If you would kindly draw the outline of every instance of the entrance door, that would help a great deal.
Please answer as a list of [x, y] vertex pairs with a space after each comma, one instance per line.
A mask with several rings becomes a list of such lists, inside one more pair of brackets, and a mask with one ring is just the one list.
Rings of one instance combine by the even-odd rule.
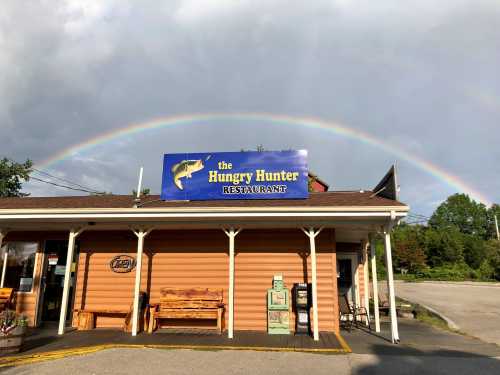
[[[45, 252], [44, 273], [42, 280], [42, 298], [41, 307], [42, 305], [41, 317], [42, 321], [47, 322], [59, 320], [62, 298], [66, 265], [68, 241], [60, 240], [48, 240], [45, 244]], [[73, 301], [74, 270], [72, 270], [71, 276], [68, 306], [71, 306]], [[75, 244], [75, 259], [78, 255], [78, 246]], [[72, 311], [69, 307], [67, 311]], [[68, 313], [68, 318], [72, 315]]]
[[356, 268], [356, 263], [357, 257], [353, 254], [342, 254], [338, 253], [337, 255], [338, 291], [339, 295], [347, 295], [349, 302], [353, 303], [354, 302], [358, 305], [359, 303], [357, 295]]

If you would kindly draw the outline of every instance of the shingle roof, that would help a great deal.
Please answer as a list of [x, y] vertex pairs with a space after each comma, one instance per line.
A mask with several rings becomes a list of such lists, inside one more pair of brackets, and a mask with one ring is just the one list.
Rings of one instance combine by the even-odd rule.
[[[203, 201], [160, 201], [160, 196], [154, 195], [143, 197], [141, 206], [147, 208], [157, 208], [166, 207], [179, 208], [184, 207], [188, 208], [205, 207], [327, 207], [382, 207], [386, 206], [406, 208], [406, 205], [400, 202], [377, 196], [371, 198], [372, 191], [356, 192], [333, 192], [311, 193], [308, 199], [274, 200], [225, 200]], [[133, 207], [134, 199], [131, 195], [108, 195], [104, 196], [77, 196], [43, 197], [0, 198], [0, 209], [58, 209], [129, 208]]]

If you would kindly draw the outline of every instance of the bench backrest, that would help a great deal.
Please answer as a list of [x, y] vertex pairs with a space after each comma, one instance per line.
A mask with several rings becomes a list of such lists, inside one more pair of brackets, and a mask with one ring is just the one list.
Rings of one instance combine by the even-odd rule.
[[161, 289], [160, 306], [160, 310], [169, 309], [211, 309], [219, 307], [223, 300], [223, 293], [222, 289], [210, 288], [178, 288], [166, 287]]
[[11, 302], [13, 294], [13, 288], [0, 288], [0, 305], [4, 306], [5, 305]]

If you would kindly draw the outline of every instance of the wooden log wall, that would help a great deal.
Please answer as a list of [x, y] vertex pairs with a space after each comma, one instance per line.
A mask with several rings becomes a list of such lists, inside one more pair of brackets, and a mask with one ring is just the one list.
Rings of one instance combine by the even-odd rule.
[[[286, 285], [291, 289], [294, 282], [310, 281], [309, 240], [300, 230], [244, 230], [236, 237], [235, 282], [235, 329], [246, 330], [266, 330], [266, 290], [271, 287], [273, 274], [283, 273]], [[147, 292], [151, 303], [159, 303], [161, 287], [191, 288], [196, 287], [222, 288], [224, 303], [228, 301], [228, 237], [220, 230], [186, 231], [154, 231], [145, 239], [141, 285], [141, 289]], [[79, 259], [75, 308], [102, 309], [127, 309], [132, 301], [135, 269], [129, 273], [113, 273], [108, 264], [114, 256], [123, 254], [136, 257], [137, 238], [131, 231], [112, 232], [87, 232], [81, 235], [81, 250]], [[317, 237], [318, 265], [318, 289], [320, 330], [338, 330], [338, 318], [335, 247], [333, 230], [326, 230]], [[98, 315], [96, 319], [96, 327], [120, 327], [124, 318]], [[291, 329], [295, 320], [292, 311]]]

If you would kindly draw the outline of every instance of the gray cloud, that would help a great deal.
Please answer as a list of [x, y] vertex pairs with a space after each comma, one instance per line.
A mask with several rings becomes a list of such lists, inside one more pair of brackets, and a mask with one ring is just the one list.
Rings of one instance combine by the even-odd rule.
[[[500, 149], [492, 145], [500, 139], [500, 76], [497, 69], [500, 62], [500, 4], [495, 1], [419, 1], [402, 3], [398, 1], [315, 1], [311, 2], [267, 1], [238, 2], [226, 1], [113, 1], [19, 2], [11, 0], [0, 3], [0, 134], [3, 154], [19, 159], [30, 157], [37, 162], [69, 146], [107, 131], [154, 118], [186, 113], [252, 111], [311, 116], [336, 121], [367, 132], [430, 161], [462, 179], [498, 202], [500, 183], [497, 178]], [[397, 157], [357, 142], [319, 131], [295, 127], [280, 127], [248, 121], [236, 121], [166, 129], [138, 135], [128, 141], [96, 147], [53, 167], [52, 173], [115, 193], [129, 192], [134, 187], [138, 166], [146, 164], [146, 182], [158, 192], [163, 151], [236, 150], [261, 144], [274, 149], [307, 147], [310, 151], [310, 167], [338, 189], [371, 188]], [[402, 198], [424, 213], [455, 190], [400, 159]], [[68, 193], [33, 183], [25, 188], [37, 195]]]

